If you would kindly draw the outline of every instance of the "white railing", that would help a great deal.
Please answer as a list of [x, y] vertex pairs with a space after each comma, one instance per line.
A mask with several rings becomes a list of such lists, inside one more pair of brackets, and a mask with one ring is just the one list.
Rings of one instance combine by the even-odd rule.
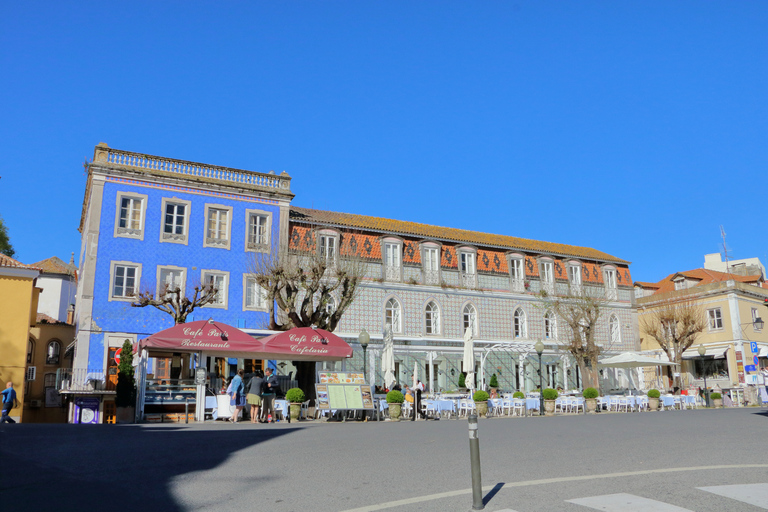
[[115, 390], [115, 383], [108, 379], [105, 380], [105, 372], [102, 370], [97, 370], [82, 368], [74, 369], [61, 369], [57, 371], [57, 382], [56, 386], [59, 391], [84, 391]]
[[431, 285], [436, 285], [440, 284], [440, 274], [438, 270], [424, 270], [424, 284]]
[[392, 282], [399, 282], [401, 279], [401, 271], [399, 266], [385, 265], [385, 280]]
[[613, 288], [606, 288], [605, 293], [606, 299], [609, 300], [617, 300], [618, 296], [617, 289]]
[[545, 291], [547, 294], [552, 295], [554, 294], [554, 283], [550, 282], [542, 281], [541, 284], [541, 290]]
[[461, 273], [461, 285], [466, 288], [476, 288], [476, 274]]
[[520, 279], [511, 279], [511, 291], [514, 292], [521, 293], [525, 292], [525, 284], [524, 280]]
[[99, 155], [101, 148], [97, 148], [96, 165], [101, 161], [106, 161], [106, 163], [143, 169], [218, 180], [273, 189], [279, 189], [290, 192], [290, 177], [285, 173], [279, 176], [272, 173], [262, 173], [216, 166], [135, 153], [103, 147], [102, 152], [106, 153], [106, 157]]

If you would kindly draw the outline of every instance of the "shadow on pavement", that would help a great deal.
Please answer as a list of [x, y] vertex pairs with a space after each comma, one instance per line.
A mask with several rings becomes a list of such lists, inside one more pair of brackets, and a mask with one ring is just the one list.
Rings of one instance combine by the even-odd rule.
[[484, 496], [483, 501], [483, 505], [487, 506], [488, 504], [495, 496], [504, 486], [504, 483], [498, 483]]
[[236, 451], [294, 432], [298, 428], [241, 428], [225, 425], [186, 428], [127, 425], [7, 425], [0, 429], [0, 500], [3, 510], [132, 510], [159, 510], [171, 512], [183, 510], [170, 493], [170, 482], [179, 475], [216, 468]]

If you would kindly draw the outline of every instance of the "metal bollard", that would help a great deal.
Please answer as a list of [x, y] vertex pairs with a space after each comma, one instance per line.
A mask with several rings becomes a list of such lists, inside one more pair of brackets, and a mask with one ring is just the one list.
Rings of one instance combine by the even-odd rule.
[[482, 491], [480, 455], [477, 416], [474, 412], [468, 416], [468, 418], [471, 470], [473, 503], [472, 510], [483, 510], [484, 508]]
[[185, 399], [185, 424], [188, 424], [188, 417], [189, 419], [188, 412], [188, 403], [189, 399], [187, 396]]

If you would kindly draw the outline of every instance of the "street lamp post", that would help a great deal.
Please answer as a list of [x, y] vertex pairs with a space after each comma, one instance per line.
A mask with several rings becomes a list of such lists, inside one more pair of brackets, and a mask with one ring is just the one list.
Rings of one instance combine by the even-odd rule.
[[706, 380], [706, 368], [704, 363], [705, 361], [704, 357], [706, 353], [706, 349], [705, 349], [704, 345], [700, 344], [698, 350], [699, 355], [702, 359], [702, 367], [704, 378], [705, 407], [709, 407], [709, 397]]
[[534, 347], [538, 355], [539, 363], [538, 373], [539, 375], [539, 381], [540, 403], [540, 415], [544, 415], [544, 407], [543, 386], [542, 363], [542, 355], [544, 348], [544, 343], [540, 340], [538, 340]]
[[367, 379], [367, 360], [366, 353], [368, 344], [370, 340], [370, 336], [364, 328], [359, 335], [358, 340], [363, 350], [364, 366], [364, 379]]

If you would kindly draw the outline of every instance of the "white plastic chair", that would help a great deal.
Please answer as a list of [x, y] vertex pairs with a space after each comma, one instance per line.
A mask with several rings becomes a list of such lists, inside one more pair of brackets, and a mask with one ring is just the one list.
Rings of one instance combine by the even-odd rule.
[[619, 410], [619, 406], [620, 398], [615, 396], [611, 396], [610, 398], [609, 396], [609, 403], [608, 410], [611, 411], [617, 411]]
[[512, 399], [512, 412], [520, 416], [524, 416], [526, 404], [525, 399]]
[[623, 408], [625, 412], [629, 412], [630, 404], [630, 399], [629, 399], [625, 397], [622, 397], [618, 399], [618, 403], [617, 410], [620, 410], [619, 411]]
[[585, 399], [582, 397], [578, 397], [571, 399], [570, 406], [570, 412], [573, 412], [578, 413], [580, 407], [583, 414], [584, 410], [584, 407]]
[[508, 416], [512, 414], [513, 402], [514, 401], [510, 398], [504, 398], [502, 401], [502, 405], [501, 407], [502, 411], [502, 415], [506, 415]]

